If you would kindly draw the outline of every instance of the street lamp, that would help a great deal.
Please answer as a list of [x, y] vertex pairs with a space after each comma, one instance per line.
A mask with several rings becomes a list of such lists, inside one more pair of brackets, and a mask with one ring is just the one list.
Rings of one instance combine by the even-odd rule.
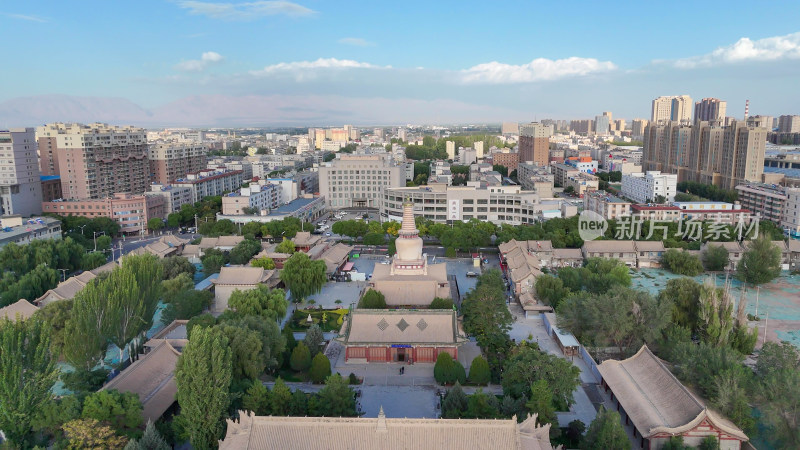
[[62, 272], [62, 281], [65, 281], [66, 279], [66, 275], [67, 269], [57, 269]]
[[97, 246], [96, 237], [98, 234], [105, 235], [105, 232], [103, 231], [99, 231], [101, 232], [94, 232], [93, 238], [94, 242], [94, 250], [96, 253], [97, 249]]

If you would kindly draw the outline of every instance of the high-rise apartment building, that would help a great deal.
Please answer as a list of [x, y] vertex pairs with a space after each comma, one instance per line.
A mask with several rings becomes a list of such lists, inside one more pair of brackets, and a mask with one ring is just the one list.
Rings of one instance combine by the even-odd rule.
[[644, 135], [644, 131], [650, 121], [643, 119], [633, 119], [632, 124], [631, 133], [633, 137], [636, 137], [641, 139]]
[[796, 133], [800, 132], [800, 115], [780, 115], [778, 121], [778, 132], [785, 133]]
[[611, 112], [603, 112], [603, 114], [595, 117], [595, 133], [598, 135], [604, 136], [609, 134], [611, 122]]
[[515, 135], [519, 134], [519, 124], [516, 122], [503, 122], [501, 128], [501, 133], [504, 135]]
[[453, 141], [446, 141], [446, 148], [447, 158], [450, 160], [455, 160], [455, 142]]
[[150, 179], [152, 183], [165, 185], [190, 173], [206, 168], [208, 148], [206, 145], [197, 143], [154, 143], [149, 146]]
[[716, 98], [705, 98], [700, 101], [695, 103], [694, 110], [694, 122], [696, 123], [701, 121], [714, 122], [718, 121], [722, 122], [725, 120], [726, 114], [727, 102], [721, 100]]
[[664, 96], [656, 98], [652, 101], [651, 122], [657, 123], [669, 120], [681, 122], [687, 122], [691, 120], [692, 106], [692, 100], [690, 96], [685, 95], [679, 96]]
[[384, 188], [405, 186], [405, 168], [398, 165], [387, 155], [357, 155], [339, 154], [336, 159], [320, 166], [319, 171], [319, 180], [320, 194], [324, 196], [328, 208], [337, 209], [347, 207], [365, 207], [376, 208], [380, 206]]
[[678, 175], [678, 181], [698, 181], [730, 189], [741, 183], [759, 181], [762, 174], [767, 132], [765, 128], [749, 126], [743, 121], [732, 120], [728, 126], [722, 126], [713, 122], [701, 122], [692, 126], [671, 121], [648, 125], [645, 130], [643, 154], [643, 168], [647, 171], [660, 171], [664, 173]]
[[520, 125], [519, 154], [519, 161], [524, 162], [530, 161], [543, 166], [549, 164], [549, 140], [553, 133], [553, 126], [546, 126], [536, 122]]
[[314, 140], [315, 148], [320, 149], [321, 149], [322, 145], [326, 138], [326, 133], [325, 129], [317, 128], [316, 128], [314, 132]]
[[476, 156], [479, 160], [484, 158], [484, 142], [482, 141], [478, 141], [473, 143], [473, 148], [474, 148], [476, 152]]
[[91, 125], [55, 123], [36, 128], [36, 138], [39, 144], [40, 167], [43, 175], [60, 175], [63, 197], [69, 199], [95, 199], [111, 197], [116, 193], [140, 194], [146, 191], [149, 185], [149, 175], [148, 148], [145, 129], [128, 126], [124, 127], [111, 126], [97, 122]]
[[41, 213], [42, 191], [34, 128], [15, 128], [5, 131], [0, 131], [0, 215], [14, 215], [29, 216]]
[[579, 134], [584, 134], [588, 135], [594, 132], [594, 120], [585, 119], [583, 120], [574, 120], [570, 121], [569, 128], [572, 131]]

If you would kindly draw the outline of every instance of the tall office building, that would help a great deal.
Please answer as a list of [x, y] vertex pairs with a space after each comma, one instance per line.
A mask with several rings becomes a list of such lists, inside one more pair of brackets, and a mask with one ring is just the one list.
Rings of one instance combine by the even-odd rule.
[[694, 110], [694, 121], [695, 123], [703, 121], [712, 122], [720, 121], [721, 122], [725, 120], [727, 102], [721, 100], [716, 98], [705, 98], [700, 101], [695, 103]]
[[29, 216], [42, 213], [42, 189], [36, 147], [35, 132], [33, 128], [14, 128], [6, 131], [0, 131], [0, 175], [0, 215], [16, 215]]
[[778, 121], [778, 132], [785, 133], [796, 133], [800, 132], [800, 115], [780, 115]]
[[128, 126], [124, 127], [111, 126], [97, 122], [91, 125], [54, 123], [36, 128], [36, 139], [39, 144], [40, 167], [43, 175], [60, 175], [63, 196], [67, 199], [97, 199], [110, 197], [117, 193], [141, 194], [149, 188], [150, 172], [145, 129]]
[[664, 96], [656, 98], [652, 101], [651, 122], [657, 123], [669, 120], [681, 122], [687, 122], [691, 120], [691, 116], [692, 100], [690, 96], [685, 95], [679, 96]]
[[151, 183], [166, 185], [179, 178], [183, 178], [189, 173], [196, 172], [206, 168], [208, 148], [206, 145], [197, 143], [154, 143], [149, 146], [149, 156], [150, 178]]
[[519, 154], [519, 160], [522, 162], [532, 161], [539, 165], [544, 166], [549, 164], [549, 139], [553, 134], [553, 126], [546, 126], [536, 122], [531, 123], [520, 125]]

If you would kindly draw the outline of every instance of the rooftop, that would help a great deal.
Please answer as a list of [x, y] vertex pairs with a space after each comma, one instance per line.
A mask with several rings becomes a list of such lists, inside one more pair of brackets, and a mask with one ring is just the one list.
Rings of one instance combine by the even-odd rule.
[[300, 197], [271, 211], [269, 215], [285, 215], [293, 213], [311, 204], [320, 197], [306, 198]]

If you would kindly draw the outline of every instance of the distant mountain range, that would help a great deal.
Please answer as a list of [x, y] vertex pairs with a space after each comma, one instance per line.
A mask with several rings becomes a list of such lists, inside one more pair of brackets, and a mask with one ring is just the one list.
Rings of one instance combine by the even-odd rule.
[[149, 110], [123, 98], [83, 97], [60, 95], [41, 95], [16, 98], [0, 102], [0, 129], [25, 126], [32, 127], [51, 122], [65, 122], [127, 124], [145, 127], [181, 126], [186, 127], [280, 126], [315, 126], [350, 123], [356, 125], [386, 123], [442, 123], [497, 122], [513, 117], [525, 117], [522, 113], [501, 108], [470, 104], [451, 100], [392, 99], [382, 98], [358, 98], [334, 96], [290, 96], [276, 95], [266, 96], [252, 95], [246, 96], [202, 95], [186, 97]]

